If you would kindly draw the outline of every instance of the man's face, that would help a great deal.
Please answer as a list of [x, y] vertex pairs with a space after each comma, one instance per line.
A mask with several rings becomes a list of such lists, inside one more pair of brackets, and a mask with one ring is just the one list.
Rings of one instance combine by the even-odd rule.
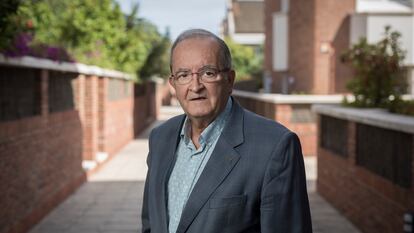
[[[210, 83], [205, 83], [198, 79], [196, 74], [192, 74], [192, 80], [187, 84], [179, 84], [170, 79], [170, 84], [174, 87], [178, 101], [190, 119], [213, 120], [224, 108], [231, 93], [233, 85], [235, 73], [232, 69], [231, 71], [223, 72], [218, 73], [219, 77], [219, 81]], [[179, 71], [197, 72], [201, 69], [207, 67], [212, 67], [218, 70], [224, 70], [219, 63], [219, 46], [217, 42], [210, 38], [192, 38], [181, 42], [174, 48], [172, 59], [172, 74], [175, 74]]]

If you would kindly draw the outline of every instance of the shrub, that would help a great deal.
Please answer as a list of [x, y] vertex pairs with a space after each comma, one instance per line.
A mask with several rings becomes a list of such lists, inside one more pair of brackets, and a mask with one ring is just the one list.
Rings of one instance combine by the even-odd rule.
[[16, 15], [20, 2], [20, 0], [2, 0], [0, 3], [0, 51], [4, 50], [6, 48], [11, 44], [12, 44], [15, 36], [18, 32], [22, 23], [21, 21], [20, 23]]
[[[6, 0], [0, 6], [0, 33], [0, 51], [7, 56], [21, 56], [28, 55], [62, 61], [75, 61], [122, 71], [139, 75], [149, 55], [163, 38], [158, 32], [156, 27], [150, 23], [137, 18], [138, 5], [134, 7], [132, 14], [127, 17], [122, 13], [118, 4], [113, 0], [75, 0], [67, 1], [45, 0]], [[158, 70], [151, 70], [144, 75], [150, 75]], [[155, 55], [160, 55], [161, 51]]]
[[261, 48], [258, 55], [256, 54], [254, 48], [250, 46], [241, 45], [235, 42], [230, 38], [225, 38], [226, 43], [230, 50], [232, 56], [232, 60], [233, 66], [237, 74], [237, 80], [241, 80], [256, 79], [261, 80], [262, 74], [262, 64], [263, 58]]
[[375, 44], [369, 44], [365, 38], [361, 38], [359, 42], [353, 46], [342, 55], [342, 60], [354, 69], [355, 76], [347, 85], [348, 89], [353, 93], [355, 100], [348, 104], [358, 107], [379, 107], [390, 108], [394, 101], [401, 101], [401, 96], [405, 91], [406, 82], [405, 77], [406, 72], [402, 64], [405, 54], [405, 52], [400, 48], [399, 39], [401, 35], [397, 32], [391, 32], [390, 28], [388, 25], [385, 29], [384, 38]]

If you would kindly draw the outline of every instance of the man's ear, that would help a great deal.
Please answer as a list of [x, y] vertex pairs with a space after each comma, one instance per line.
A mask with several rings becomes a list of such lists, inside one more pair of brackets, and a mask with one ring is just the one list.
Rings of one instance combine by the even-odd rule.
[[172, 78], [170, 77], [168, 80], [170, 92], [172, 96], [176, 97], [176, 94], [175, 85]]
[[171, 87], [175, 89], [174, 82], [173, 83], [173, 79], [174, 78], [170, 77], [168, 79], [170, 86]]
[[236, 74], [235, 69], [234, 71], [233, 69], [228, 72], [227, 80], [230, 87], [229, 93], [231, 94], [232, 92], [235, 80]]

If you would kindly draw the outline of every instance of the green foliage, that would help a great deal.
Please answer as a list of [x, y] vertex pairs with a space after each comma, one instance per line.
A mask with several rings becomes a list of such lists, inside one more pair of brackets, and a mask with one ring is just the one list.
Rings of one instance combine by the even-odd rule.
[[342, 55], [343, 62], [349, 64], [354, 70], [355, 76], [348, 84], [348, 89], [353, 93], [355, 100], [350, 103], [344, 102], [357, 107], [384, 107], [389, 108], [393, 101], [399, 101], [405, 89], [405, 71], [402, 65], [405, 53], [400, 47], [399, 42], [400, 34], [397, 32], [391, 32], [390, 27], [386, 27], [383, 39], [375, 44], [369, 44], [365, 38], [360, 39], [358, 43], [354, 45]]
[[[13, 0], [7, 0], [7, 8], [12, 10], [5, 12], [12, 12], [2, 16], [5, 7], [1, 6], [1, 16], [0, 23], [10, 25], [7, 36], [0, 35], [0, 51], [10, 45], [13, 38], [12, 34], [16, 35], [18, 29], [25, 32], [29, 32], [34, 36], [30, 46], [40, 48], [44, 45], [53, 46], [64, 48], [79, 62], [132, 73], [139, 74], [152, 51], [158, 47], [160, 42], [166, 40], [158, 32], [156, 27], [150, 23], [137, 18], [138, 8], [136, 4], [130, 16], [124, 16], [115, 0], [75, 0], [67, 1], [45, 0], [27, 0], [23, 1]], [[26, 22], [30, 22], [31, 28], [24, 28]], [[145, 73], [147, 75], [152, 72], [160, 72], [154, 69]], [[163, 52], [158, 52], [155, 56], [164, 56]], [[156, 61], [159, 58], [151, 58]]]
[[159, 40], [154, 41], [154, 44], [146, 60], [144, 65], [140, 71], [140, 77], [147, 78], [151, 77], [153, 75], [157, 75], [164, 78], [167, 78], [170, 72], [169, 67], [169, 50], [171, 43], [167, 32], [167, 35], [164, 36]]
[[[229, 38], [225, 38], [225, 41], [229, 48], [232, 55], [233, 66], [236, 71], [236, 76], [237, 80], [243, 80], [255, 78], [260, 80], [262, 76], [262, 68], [263, 56], [256, 54], [253, 47], [247, 46], [242, 45], [238, 44]], [[263, 53], [261, 48], [260, 54], [264, 54]]]
[[392, 101], [389, 108], [390, 112], [408, 115], [414, 116], [414, 100], [407, 100], [397, 99], [393, 101]]
[[16, 17], [17, 12], [20, 2], [20, 0], [2, 0], [0, 3], [0, 51], [4, 49], [10, 44], [11, 44], [13, 40], [15, 35], [19, 30], [23, 22], [19, 21], [18, 17]]
[[132, 62], [125, 57], [136, 52], [137, 47], [129, 47], [127, 33], [125, 32], [126, 24], [124, 17], [118, 5], [113, 4], [111, 0], [81, 0], [63, 1], [44, 0], [40, 1], [26, 1], [20, 8], [24, 15], [32, 20], [35, 28], [35, 42], [61, 46], [67, 48], [79, 62], [96, 65], [109, 68], [122, 70], [128, 72], [134, 72], [134, 68], [137, 64], [129, 64]]
[[46, 0], [42, 1], [26, 0], [21, 2], [17, 13], [17, 17], [21, 20], [28, 22], [32, 25], [31, 30], [35, 35], [35, 43], [43, 43], [53, 45], [57, 45], [57, 41], [62, 37], [62, 31], [61, 27], [62, 23], [59, 12], [64, 12], [66, 6], [60, 1], [48, 1]]

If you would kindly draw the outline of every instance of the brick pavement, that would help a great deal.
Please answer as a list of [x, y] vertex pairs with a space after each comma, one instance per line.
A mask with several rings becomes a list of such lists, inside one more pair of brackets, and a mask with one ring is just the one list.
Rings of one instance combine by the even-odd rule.
[[[147, 141], [148, 133], [151, 128], [172, 116], [177, 114], [181, 111], [174, 107], [162, 107], [161, 118], [139, 137], [130, 143], [99, 171], [90, 177], [87, 183], [81, 186], [78, 190], [34, 227], [29, 233], [128, 233], [137, 232], [140, 227], [140, 211], [142, 203], [142, 196], [146, 171], [145, 160], [148, 152]], [[314, 233], [360, 233], [356, 228], [333, 208], [319, 195], [315, 191], [316, 169], [316, 158], [305, 158], [307, 172], [309, 196], [311, 208]]]

